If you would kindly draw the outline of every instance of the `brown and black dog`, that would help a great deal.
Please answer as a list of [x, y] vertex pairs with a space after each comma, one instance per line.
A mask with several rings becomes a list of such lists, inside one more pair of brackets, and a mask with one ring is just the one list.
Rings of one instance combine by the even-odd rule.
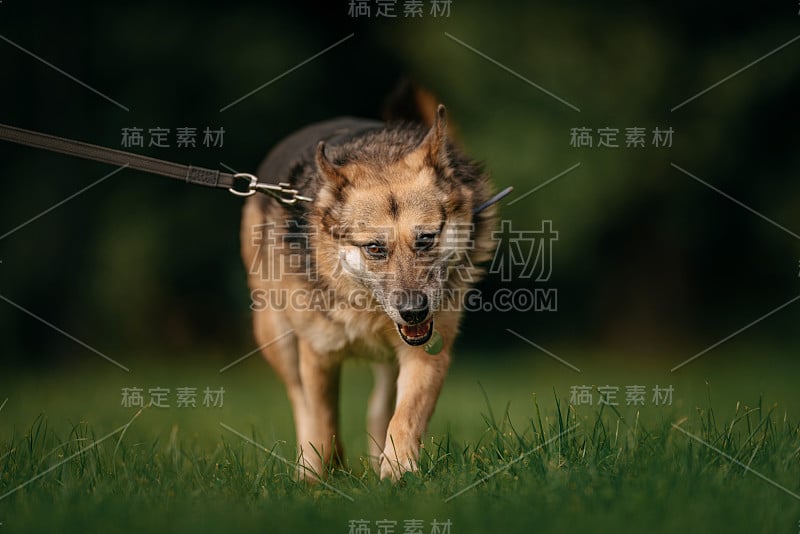
[[242, 252], [254, 298], [254, 331], [264, 355], [284, 383], [293, 409], [302, 478], [312, 479], [323, 474], [326, 465], [341, 458], [338, 424], [339, 377], [343, 361], [350, 357], [370, 358], [374, 372], [374, 388], [369, 399], [367, 422], [371, 458], [381, 478], [398, 479], [404, 472], [416, 469], [422, 437], [435, 406], [451, 360], [451, 350], [462, 314], [464, 294], [481, 275], [480, 264], [491, 258], [495, 220], [493, 208], [479, 209], [490, 197], [490, 184], [480, 165], [466, 157], [449, 138], [444, 105], [430, 109], [431, 124], [341, 118], [308, 126], [285, 139], [270, 152], [258, 171], [260, 181], [286, 182], [314, 201], [288, 205], [268, 196], [251, 197], [244, 208], [241, 232]]

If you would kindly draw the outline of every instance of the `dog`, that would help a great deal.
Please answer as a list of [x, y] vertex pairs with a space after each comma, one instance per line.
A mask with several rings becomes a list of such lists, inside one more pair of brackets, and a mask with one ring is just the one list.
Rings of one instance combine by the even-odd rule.
[[[263, 194], [249, 198], [244, 207], [241, 228], [242, 255], [253, 300], [253, 327], [264, 356], [285, 385], [295, 422], [299, 477], [312, 481], [324, 477], [327, 469], [342, 462], [343, 453], [338, 430], [339, 379], [342, 362], [351, 356], [370, 359], [375, 381], [366, 412], [371, 464], [382, 479], [398, 480], [404, 473], [417, 470], [422, 437], [431, 417], [451, 361], [451, 351], [462, 317], [465, 294], [483, 274], [482, 265], [494, 252], [495, 211], [490, 204], [491, 185], [482, 165], [464, 155], [448, 131], [445, 106], [413, 114], [412, 120], [386, 122], [346, 117], [313, 124], [287, 137], [272, 149], [257, 171], [260, 182], [286, 182], [313, 201], [289, 204]], [[420, 120], [427, 112], [429, 124]]]

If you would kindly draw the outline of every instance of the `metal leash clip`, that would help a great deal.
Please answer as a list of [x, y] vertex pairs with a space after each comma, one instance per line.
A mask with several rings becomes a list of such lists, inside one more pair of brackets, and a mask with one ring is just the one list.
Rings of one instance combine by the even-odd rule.
[[231, 187], [228, 191], [237, 196], [246, 197], [252, 196], [257, 192], [268, 194], [285, 204], [292, 205], [299, 201], [313, 202], [314, 199], [306, 196], [300, 195], [298, 189], [293, 189], [289, 183], [282, 182], [278, 184], [259, 183], [257, 177], [248, 173], [238, 173], [233, 175], [235, 180], [247, 180], [247, 188], [244, 192]]

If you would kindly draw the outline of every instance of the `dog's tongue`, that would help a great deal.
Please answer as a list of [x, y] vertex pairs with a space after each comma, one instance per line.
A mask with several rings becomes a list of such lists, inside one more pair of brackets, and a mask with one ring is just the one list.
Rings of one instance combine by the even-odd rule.
[[407, 337], [413, 338], [417, 338], [426, 335], [429, 327], [429, 321], [416, 325], [406, 325], [402, 326], [403, 332]]

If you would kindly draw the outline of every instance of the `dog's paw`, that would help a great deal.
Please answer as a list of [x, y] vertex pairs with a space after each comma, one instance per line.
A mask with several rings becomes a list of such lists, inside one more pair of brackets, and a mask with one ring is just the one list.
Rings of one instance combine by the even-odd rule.
[[380, 456], [380, 476], [381, 480], [385, 479], [389, 479], [396, 483], [406, 472], [414, 472], [418, 471], [418, 465], [415, 459], [416, 455], [410, 452], [406, 454], [396, 454], [395, 451], [385, 452]]
[[301, 455], [297, 464], [295, 473], [297, 480], [313, 484], [318, 483], [321, 479], [325, 477], [325, 470], [321, 461], [318, 457], [311, 455]]

